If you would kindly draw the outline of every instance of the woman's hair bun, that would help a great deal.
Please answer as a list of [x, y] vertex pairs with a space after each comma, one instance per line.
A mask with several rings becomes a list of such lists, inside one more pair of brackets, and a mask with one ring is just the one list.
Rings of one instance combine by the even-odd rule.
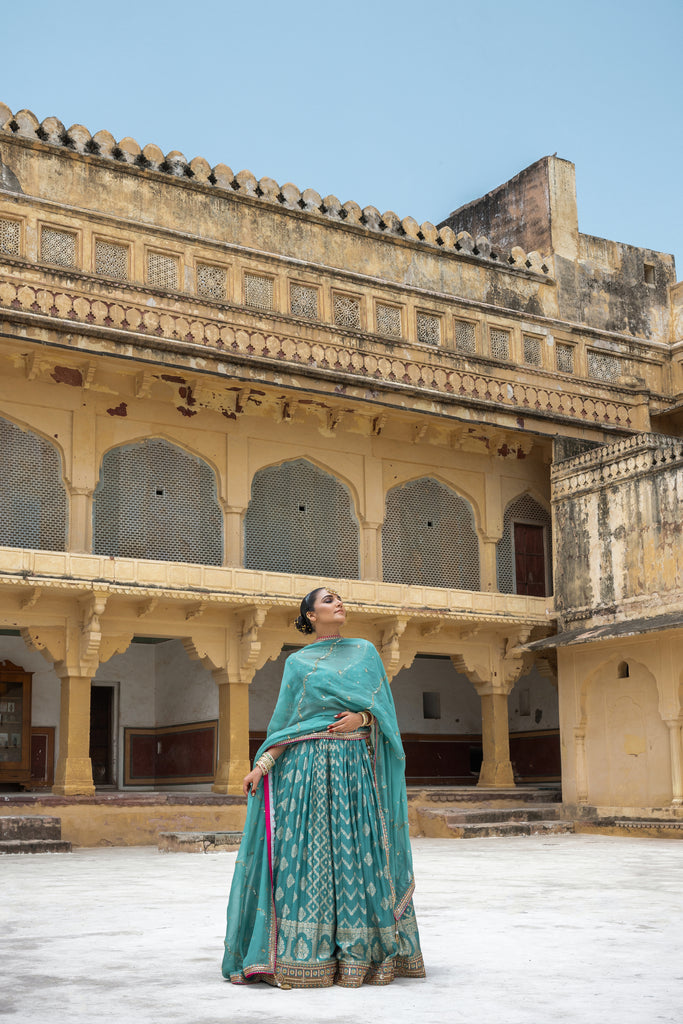
[[315, 596], [325, 587], [318, 587], [307, 594], [302, 600], [300, 604], [300, 614], [295, 621], [295, 626], [297, 630], [306, 635], [309, 635], [315, 632], [314, 628], [309, 619], [307, 614], [312, 610], [315, 600]]
[[314, 631], [313, 627], [308, 619], [307, 615], [305, 613], [299, 615], [295, 621], [294, 625], [298, 631], [306, 635], [312, 634]]

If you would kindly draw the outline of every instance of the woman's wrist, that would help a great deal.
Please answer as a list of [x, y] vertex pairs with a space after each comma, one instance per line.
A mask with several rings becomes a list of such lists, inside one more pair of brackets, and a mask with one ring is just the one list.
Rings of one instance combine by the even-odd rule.
[[259, 768], [263, 776], [267, 775], [271, 771], [275, 764], [275, 759], [267, 750], [258, 758], [254, 765], [254, 769]]

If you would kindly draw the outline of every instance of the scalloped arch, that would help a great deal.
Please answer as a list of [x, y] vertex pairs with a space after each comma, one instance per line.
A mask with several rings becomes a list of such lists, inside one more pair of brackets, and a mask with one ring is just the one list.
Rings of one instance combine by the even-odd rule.
[[136, 433], [125, 439], [118, 439], [113, 443], [102, 448], [98, 455], [98, 476], [101, 472], [102, 461], [107, 454], [118, 448], [141, 444], [146, 441], [161, 440], [206, 463], [212, 471], [216, 480], [217, 498], [223, 509], [227, 508], [226, 482], [225, 475], [216, 462], [204, 451], [180, 440], [170, 432], [164, 431], [159, 431], [152, 434]]
[[52, 435], [48, 434], [44, 430], [19, 416], [10, 415], [4, 410], [0, 410], [0, 420], [4, 420], [24, 431], [35, 434], [56, 449], [60, 462], [61, 472], [62, 478], [66, 488], [70, 492], [72, 488], [72, 484], [70, 474], [67, 469], [67, 451], [60, 441]]
[[459, 497], [468, 502], [472, 509], [476, 531], [481, 537], [483, 529], [483, 522], [481, 506], [479, 499], [475, 497], [469, 489], [454, 485], [453, 481], [442, 473], [430, 471], [427, 475], [422, 468], [413, 470], [408, 470], [405, 475], [401, 475], [384, 492], [384, 505], [386, 509], [386, 501], [390, 492], [396, 488], [420, 479], [432, 479], [446, 487]]
[[349, 490], [353, 505], [354, 512], [360, 524], [364, 521], [364, 516], [361, 510], [361, 503], [358, 488], [351, 479], [323, 459], [306, 453], [306, 454], [289, 455], [273, 459], [265, 459], [261, 462], [255, 463], [255, 467], [249, 482], [249, 493], [252, 493], [254, 479], [257, 473], [263, 470], [295, 461], [305, 461], [310, 463], [318, 469], [335, 479]]

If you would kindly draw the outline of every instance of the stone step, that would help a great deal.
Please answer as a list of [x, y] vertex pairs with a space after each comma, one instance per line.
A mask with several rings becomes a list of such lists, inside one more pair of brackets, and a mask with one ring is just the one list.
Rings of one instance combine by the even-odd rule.
[[192, 831], [194, 832], [165, 832], [159, 833], [158, 847], [161, 852], [213, 852], [237, 850], [242, 837], [242, 832]]
[[543, 805], [539, 804], [535, 806], [517, 806], [510, 808], [477, 808], [447, 807], [439, 808], [437, 813], [444, 814], [449, 824], [481, 824], [514, 821], [555, 820], [559, 818], [560, 806], [555, 804]]
[[18, 815], [16, 816], [0, 816], [0, 841], [29, 840], [61, 840], [61, 818], [42, 815]]
[[69, 841], [58, 839], [0, 839], [0, 854], [68, 853], [72, 853], [72, 845]]
[[492, 788], [484, 788], [476, 786], [447, 786], [433, 787], [407, 786], [408, 805], [416, 803], [453, 804], [483, 807], [505, 807], [521, 805], [560, 803], [562, 799], [561, 788], [552, 784], [541, 786], [518, 786], [506, 789]]
[[469, 825], [459, 824], [454, 824], [451, 828], [454, 838], [466, 839], [500, 837], [542, 835], [549, 835], [570, 834], [574, 832], [574, 823], [570, 821], [544, 820], [537, 820], [528, 822], [520, 821], [494, 822], [486, 824]]
[[413, 806], [411, 817], [411, 834], [435, 838], [472, 838], [501, 835], [525, 835], [555, 832], [559, 834], [574, 831], [573, 822], [561, 820], [561, 806], [552, 803], [544, 805], [520, 806], [504, 808], [494, 807], [474, 807], [426, 804]]

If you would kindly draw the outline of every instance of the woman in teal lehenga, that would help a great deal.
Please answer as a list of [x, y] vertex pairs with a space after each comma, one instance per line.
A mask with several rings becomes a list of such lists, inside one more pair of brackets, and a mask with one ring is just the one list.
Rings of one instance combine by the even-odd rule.
[[389, 683], [374, 645], [365, 640], [342, 638], [339, 631], [346, 617], [342, 601], [334, 592], [321, 586], [303, 599], [297, 627], [317, 640], [287, 658], [278, 700], [265, 740], [244, 783], [245, 796], [250, 793], [244, 832], [235, 867], [228, 906], [223, 975], [237, 985], [260, 980], [282, 987], [322, 987], [332, 985], [388, 984], [398, 977], [425, 977], [412, 896], [414, 885], [409, 838], [403, 750]]

